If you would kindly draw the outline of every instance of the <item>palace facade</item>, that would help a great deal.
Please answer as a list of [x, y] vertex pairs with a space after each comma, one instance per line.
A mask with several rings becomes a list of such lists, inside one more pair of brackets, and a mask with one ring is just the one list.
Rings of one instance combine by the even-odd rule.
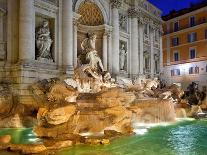
[[81, 46], [81, 42], [91, 33], [95, 33], [97, 36], [96, 50], [98, 51], [103, 63], [105, 69], [109, 71], [114, 76], [121, 76], [129, 78], [133, 78], [141, 76], [150, 77], [157, 77], [162, 71], [162, 66], [163, 62], [162, 55], [162, 26], [161, 11], [151, 4], [146, 0], [0, 0], [0, 80], [11, 80], [13, 87], [17, 89], [19, 94], [23, 96], [22, 100], [23, 104], [27, 102], [30, 94], [27, 87], [32, 83], [42, 79], [47, 79], [55, 77], [71, 76], [78, 63], [78, 57], [82, 51]]
[[164, 21], [163, 27], [164, 31], [163, 42], [163, 53], [164, 61], [163, 59], [164, 67], [164, 76], [165, 81], [169, 84], [176, 83], [180, 83], [185, 90], [189, 84], [193, 82], [197, 83], [201, 89], [207, 86], [207, 2], [194, 5], [189, 8], [178, 11], [174, 11], [162, 18], [165, 22]]

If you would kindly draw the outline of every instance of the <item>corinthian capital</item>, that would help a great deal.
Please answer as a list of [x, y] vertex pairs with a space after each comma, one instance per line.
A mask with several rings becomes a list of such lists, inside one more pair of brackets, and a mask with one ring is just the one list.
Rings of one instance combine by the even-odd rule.
[[128, 16], [131, 18], [135, 18], [139, 17], [140, 12], [141, 11], [135, 8], [130, 8], [128, 11]]
[[120, 8], [122, 3], [122, 0], [110, 0], [110, 1], [112, 8]]

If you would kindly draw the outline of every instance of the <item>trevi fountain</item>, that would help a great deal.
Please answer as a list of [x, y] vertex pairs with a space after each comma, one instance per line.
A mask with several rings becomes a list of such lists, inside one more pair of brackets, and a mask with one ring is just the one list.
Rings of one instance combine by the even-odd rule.
[[[71, 74], [71, 69], [70, 62], [66, 57], [71, 55], [63, 54], [63, 59], [66, 64], [62, 72], [59, 76], [51, 77], [48, 75], [54, 73], [51, 68], [56, 63], [57, 59], [55, 54], [57, 41], [54, 37], [56, 32], [51, 30], [54, 25], [54, 21], [50, 20], [43, 20], [37, 13], [38, 25], [35, 30], [35, 36], [32, 40], [35, 42], [34, 49], [30, 48], [31, 35], [28, 27], [32, 19], [27, 17], [24, 11], [30, 15], [31, 11], [31, 7], [30, 0], [20, 0], [20, 4], [23, 8], [20, 12], [23, 25], [20, 24], [20, 31], [24, 31], [25, 38], [19, 41], [25, 45], [21, 45], [22, 51], [18, 57], [30, 59], [30, 55], [24, 53], [24, 47], [30, 50], [36, 51], [31, 60], [27, 62], [21, 61], [23, 78], [22, 87], [28, 71], [30, 76], [34, 72], [45, 77], [33, 82], [27, 82], [28, 85], [25, 90], [31, 94], [27, 101], [32, 101], [32, 104], [22, 104], [24, 98], [20, 94], [15, 88], [13, 83], [9, 80], [3, 79], [0, 84], [0, 155], [36, 154], [43, 155], [138, 155], [204, 155], [207, 151], [207, 123], [205, 119], [206, 116], [207, 102], [202, 101], [199, 106], [189, 104], [192, 98], [184, 96], [186, 95], [179, 85], [174, 84], [166, 87], [162, 82], [161, 77], [156, 76], [157, 70], [162, 68], [155, 66], [151, 73], [147, 74], [148, 65], [139, 67], [141, 76], [133, 68], [127, 69], [131, 66], [136, 65], [136, 53], [131, 53], [131, 58], [128, 60], [129, 52], [128, 44], [123, 41], [119, 42], [119, 30], [112, 33], [112, 37], [118, 37], [109, 41], [113, 42], [113, 49], [120, 48], [117, 55], [110, 55], [110, 59], [112, 64], [111, 68], [106, 65], [107, 63], [105, 58], [96, 47], [97, 42], [100, 42], [100, 35], [97, 31], [87, 30], [85, 37], [81, 39], [79, 52], [76, 61], [76, 66]], [[67, 20], [63, 22], [63, 31], [67, 34], [63, 34], [63, 51], [68, 49], [71, 50], [66, 41], [70, 41], [70, 31], [66, 31], [64, 27], [72, 25], [68, 25], [71, 20]], [[144, 24], [146, 20], [140, 17], [136, 16], [137, 10], [131, 6], [133, 8], [129, 11], [132, 22], [136, 27], [137, 22]], [[117, 0], [111, 0], [114, 16], [117, 23], [118, 7], [119, 9], [122, 1]], [[125, 28], [126, 21], [127, 17], [121, 16], [121, 24], [117, 27]], [[70, 0], [63, 0], [63, 10], [72, 4]], [[35, 7], [41, 10], [39, 3], [45, 4], [47, 3], [35, 0]], [[84, 5], [91, 5], [97, 1], [84, 1]], [[33, 65], [36, 67], [33, 72], [27, 70]], [[132, 50], [139, 50], [135, 48], [136, 42], [132, 42]], [[142, 52], [142, 56], [149, 55], [143, 52], [144, 47], [140, 45]], [[45, 67], [46, 72], [38, 70], [38, 67]], [[125, 2], [122, 8], [132, 5]], [[130, 72], [131, 79], [126, 76], [128, 71]], [[116, 66], [120, 72], [120, 76], [118, 76]], [[69, 15], [66, 19], [72, 19], [73, 17]], [[139, 5], [146, 1], [139, 1]], [[70, 24], [77, 26], [76, 22]], [[110, 31], [106, 25], [102, 25]], [[11, 73], [15, 73], [10, 67]], [[8, 5], [12, 6], [10, 0]], [[138, 33], [135, 28], [133, 32]], [[75, 18], [80, 18], [77, 14]], [[138, 17], [138, 21], [133, 19]], [[144, 76], [144, 71], [146, 71], [146, 76]], [[23, 18], [27, 19], [25, 23]], [[104, 51], [109, 48], [103, 48]], [[115, 22], [113, 26], [117, 26]], [[7, 57], [11, 56], [7, 53]], [[154, 25], [151, 21], [151, 26]]]

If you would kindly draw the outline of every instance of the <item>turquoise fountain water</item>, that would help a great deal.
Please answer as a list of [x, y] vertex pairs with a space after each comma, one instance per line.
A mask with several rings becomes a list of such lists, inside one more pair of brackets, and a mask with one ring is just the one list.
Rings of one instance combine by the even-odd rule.
[[[123, 137], [119, 139], [114, 140], [110, 145], [101, 146], [93, 146], [81, 145], [59, 151], [57, 155], [207, 155], [207, 121], [184, 121], [173, 125], [165, 126], [159, 126], [148, 129], [148, 132], [142, 135], [136, 135], [128, 137]], [[12, 134], [12, 142], [17, 143], [35, 143], [40, 141], [32, 134], [32, 129], [4, 129], [0, 131], [0, 135], [8, 134]], [[18, 155], [4, 152], [0, 152], [0, 155]]]

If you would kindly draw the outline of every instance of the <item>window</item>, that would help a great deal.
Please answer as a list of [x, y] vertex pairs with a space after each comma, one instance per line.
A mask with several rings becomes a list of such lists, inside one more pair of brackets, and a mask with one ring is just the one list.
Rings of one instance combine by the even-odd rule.
[[195, 68], [195, 74], [199, 74], [199, 67], [197, 65]]
[[193, 16], [191, 17], [190, 18], [190, 22], [189, 20], [190, 27], [196, 26], [195, 25], [195, 17]]
[[174, 37], [172, 40], [172, 46], [178, 46], [179, 44], [179, 38], [178, 37]]
[[188, 42], [195, 42], [197, 39], [197, 33], [195, 32], [188, 34]]
[[190, 67], [189, 70], [189, 74], [193, 74], [193, 67]]
[[189, 74], [199, 74], [199, 67], [197, 66], [195, 67], [190, 67], [189, 70]]
[[174, 25], [174, 32], [178, 31], [179, 29], [179, 22], [175, 22]]
[[176, 69], [175, 72], [176, 75], [180, 75], [180, 69]]
[[180, 53], [176, 52], [174, 54], [174, 61], [179, 61], [179, 54]]
[[192, 59], [196, 58], [196, 52], [195, 48], [190, 48], [190, 59]]
[[179, 76], [180, 74], [180, 69], [175, 69], [171, 70], [171, 76]]

